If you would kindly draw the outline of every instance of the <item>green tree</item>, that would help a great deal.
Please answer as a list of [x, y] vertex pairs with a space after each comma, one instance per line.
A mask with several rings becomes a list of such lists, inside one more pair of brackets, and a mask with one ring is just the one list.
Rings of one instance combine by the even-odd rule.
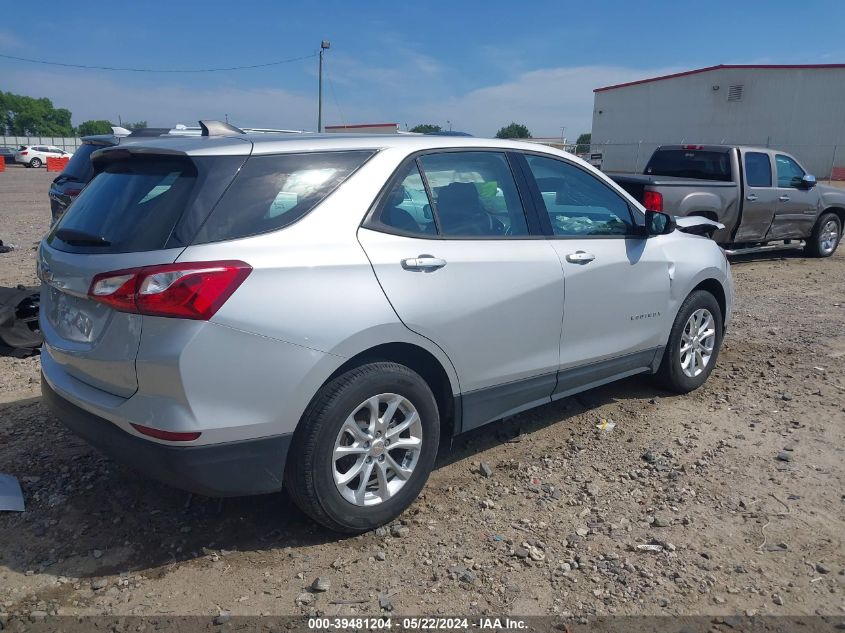
[[55, 136], [70, 136], [74, 133], [71, 121], [71, 112], [64, 108], [55, 108], [51, 100], [47, 98], [37, 98], [0, 91], [0, 127], [5, 128], [6, 132], [12, 135]]
[[112, 123], [106, 120], [89, 120], [80, 124], [77, 129], [77, 133], [79, 136], [83, 136], [103, 134], [110, 134], [112, 131]]
[[421, 133], [432, 133], [441, 132], [442, 130], [441, 126], [434, 124], [426, 123], [424, 124], [419, 124], [415, 126], [409, 130], [410, 132]]
[[496, 134], [496, 138], [504, 139], [515, 138], [533, 138], [528, 128], [524, 124], [512, 123], [504, 127], [500, 128]]
[[589, 151], [591, 142], [591, 133], [583, 133], [578, 136], [576, 143], [575, 154], [588, 152]]
[[122, 126], [123, 127], [131, 130], [147, 128], [148, 126], [147, 121], [145, 120], [143, 121], [138, 121], [133, 123], [129, 122], [124, 122]]

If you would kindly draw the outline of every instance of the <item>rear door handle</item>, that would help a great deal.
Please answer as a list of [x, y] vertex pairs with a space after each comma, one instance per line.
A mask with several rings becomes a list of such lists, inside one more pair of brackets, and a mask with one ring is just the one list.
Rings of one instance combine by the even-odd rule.
[[584, 251], [576, 251], [575, 253], [571, 253], [566, 256], [566, 260], [572, 263], [576, 263], [585, 264], [590, 262], [595, 259], [595, 255]]
[[439, 269], [445, 266], [447, 262], [443, 259], [428, 255], [423, 254], [415, 258], [408, 258], [401, 260], [401, 265], [405, 270], [420, 271], [431, 271]]
[[758, 196], [757, 195], [752, 193], [746, 196], [746, 200], [750, 201], [754, 201], [758, 200]]
[[779, 196], [778, 200], [782, 202], [785, 202], [790, 200], [789, 196], [785, 195], [780, 195], [782, 196]]

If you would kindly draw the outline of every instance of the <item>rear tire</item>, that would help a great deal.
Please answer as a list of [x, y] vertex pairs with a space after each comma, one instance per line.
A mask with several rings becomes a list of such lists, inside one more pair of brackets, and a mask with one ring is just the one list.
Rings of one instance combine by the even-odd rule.
[[38, 158], [34, 158], [29, 163], [30, 167], [35, 168], [40, 168], [42, 165], [42, 161]]
[[439, 440], [440, 423], [437, 403], [429, 386], [418, 374], [407, 367], [393, 362], [374, 362], [348, 371], [329, 381], [318, 391], [299, 423], [289, 450], [285, 473], [285, 486], [294, 502], [311, 518], [331, 530], [347, 533], [359, 533], [371, 530], [396, 518], [416, 499], [434, 466]]
[[819, 218], [815, 226], [811, 235], [808, 239], [805, 248], [805, 253], [810, 256], [819, 258], [830, 257], [837, 249], [842, 233], [842, 226], [841, 221], [837, 215], [833, 213], [824, 213]]
[[683, 303], [673, 324], [661, 364], [655, 376], [656, 383], [662, 388], [679, 393], [686, 393], [698, 388], [706, 381], [715, 365], [721, 347], [723, 332], [723, 320], [720, 306], [712, 294], [703, 290], [697, 290], [690, 294]]

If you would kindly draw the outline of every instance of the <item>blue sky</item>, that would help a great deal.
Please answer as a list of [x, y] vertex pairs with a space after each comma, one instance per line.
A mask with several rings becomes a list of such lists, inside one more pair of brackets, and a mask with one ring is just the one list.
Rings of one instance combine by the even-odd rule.
[[[184, 0], [131, 2], [85, 0], [66, 11], [49, 8], [51, 3], [9, 3], [0, 32], [0, 53], [80, 64], [175, 69], [246, 65], [313, 54], [322, 38], [331, 40], [324, 91], [324, 123], [398, 122], [403, 126], [429, 121], [486, 136], [513, 120], [526, 123], [535, 136], [559, 136], [564, 125], [567, 138], [590, 129], [593, 88], [676, 71], [724, 63], [845, 63], [845, 2], [746, 1], [672, 2], [579, 2], [477, 0], [378, 2], [230, 2]], [[73, 112], [74, 124], [89, 119], [147, 120], [154, 126], [228, 116], [233, 123], [250, 126], [313, 129], [316, 124], [317, 58], [254, 70], [196, 74], [166, 74], [79, 70], [16, 62], [0, 58], [0, 90], [50, 98]]]

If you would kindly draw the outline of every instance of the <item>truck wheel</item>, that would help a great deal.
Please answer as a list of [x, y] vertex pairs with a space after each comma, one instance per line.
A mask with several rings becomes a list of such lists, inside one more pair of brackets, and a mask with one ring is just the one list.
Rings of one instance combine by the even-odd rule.
[[360, 533], [373, 529], [394, 519], [414, 501], [423, 487], [434, 465], [439, 442], [440, 421], [437, 404], [430, 388], [418, 374], [407, 367], [393, 362], [374, 362], [351, 370], [330, 381], [319, 390], [300, 421], [288, 454], [285, 476], [285, 486], [294, 502], [315, 521], [337, 532]]
[[656, 382], [660, 387], [679, 393], [686, 393], [700, 387], [708, 378], [716, 362], [721, 345], [723, 332], [721, 309], [714, 296], [707, 291], [699, 290], [691, 293], [683, 303], [673, 324], [661, 364], [655, 377]]
[[841, 221], [837, 215], [833, 213], [826, 213], [821, 215], [816, 224], [811, 235], [808, 239], [805, 248], [805, 253], [810, 256], [815, 257], [830, 257], [836, 250], [841, 237], [842, 229]]

